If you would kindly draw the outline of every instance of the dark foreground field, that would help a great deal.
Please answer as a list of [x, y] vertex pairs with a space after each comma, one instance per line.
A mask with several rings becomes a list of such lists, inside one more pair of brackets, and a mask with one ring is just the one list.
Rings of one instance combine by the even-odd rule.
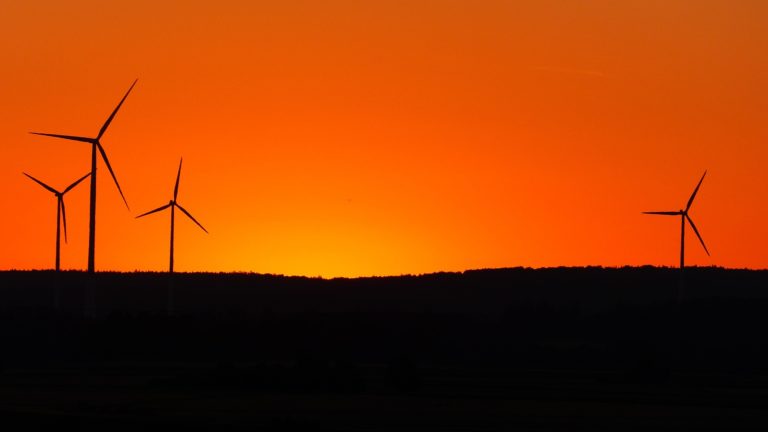
[[[674, 269], [638, 268], [492, 269], [488, 270], [412, 277], [325, 280], [237, 274], [99, 274], [35, 272], [0, 272], [0, 425], [20, 425], [28, 429], [71, 427], [89, 430], [185, 429], [190, 430], [462, 430], [605, 430], [764, 429], [768, 424], [768, 272], [689, 268], [678, 303], [679, 275]], [[173, 316], [168, 316], [168, 292], [173, 287]]]

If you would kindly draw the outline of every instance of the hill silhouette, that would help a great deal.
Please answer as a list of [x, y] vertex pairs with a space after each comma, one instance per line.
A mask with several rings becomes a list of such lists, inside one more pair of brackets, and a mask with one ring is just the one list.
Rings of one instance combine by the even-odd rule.
[[[679, 270], [667, 268], [587, 268], [535, 269], [515, 268], [413, 276], [331, 279], [245, 274], [215, 274], [0, 272], [0, 337], [4, 341], [0, 392], [15, 396], [0, 405], [0, 413], [11, 420], [41, 426], [71, 422], [81, 428], [175, 426], [228, 429], [260, 427], [287, 429], [297, 427], [336, 430], [402, 429], [406, 424], [421, 430], [530, 428], [552, 430], [582, 426], [600, 430], [680, 429], [692, 425], [735, 428], [743, 422], [759, 422], [768, 399], [768, 346], [763, 333], [768, 326], [768, 271], [688, 268], [682, 303], [677, 302]], [[167, 287], [172, 284], [175, 294], [175, 316], [166, 316]], [[54, 309], [54, 295], [58, 292], [60, 309]]]

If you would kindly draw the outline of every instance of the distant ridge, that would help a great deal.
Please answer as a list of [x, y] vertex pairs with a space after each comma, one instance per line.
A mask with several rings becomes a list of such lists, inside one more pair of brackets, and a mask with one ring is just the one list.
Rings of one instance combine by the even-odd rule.
[[[624, 307], [662, 305], [675, 302], [678, 279], [678, 268], [649, 266], [611, 268], [595, 267], [515, 268], [483, 269], [413, 275], [326, 279], [315, 277], [244, 273], [222, 273], [98, 272], [93, 274], [77, 271], [0, 271], [0, 311], [44, 309], [50, 304], [52, 286], [61, 291], [61, 308], [75, 314], [84, 307], [88, 290], [93, 292], [99, 313], [158, 313], [166, 310], [166, 289], [171, 282], [176, 293], [175, 308], [178, 313], [249, 313], [262, 310], [265, 306], [295, 310], [365, 310], [369, 308], [399, 310], [425, 308], [472, 315], [497, 316], [509, 308], [522, 308], [548, 305], [575, 309], [584, 314]], [[688, 272], [688, 289], [685, 302], [689, 303], [719, 299], [768, 299], [768, 270], [727, 269], [719, 267], [691, 267]]]

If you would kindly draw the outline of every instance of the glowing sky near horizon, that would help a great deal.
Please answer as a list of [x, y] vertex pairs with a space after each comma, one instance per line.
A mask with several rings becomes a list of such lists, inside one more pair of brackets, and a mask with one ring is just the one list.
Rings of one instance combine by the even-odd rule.
[[[315, 276], [385, 275], [513, 266], [630, 265], [677, 265], [679, 249], [679, 220], [642, 215], [640, 211], [681, 209], [705, 168], [709, 171], [690, 213], [713, 254], [708, 258], [689, 229], [685, 260], [692, 265], [768, 268], [768, 199], [768, 2], [757, 0], [583, 0], [471, 1], [467, 0], [189, 1], [9, 1], [0, 6], [0, 194], [2, 198], [0, 270], [52, 268], [54, 258], [55, 198], [21, 174], [22, 170], [61, 188], [89, 171], [89, 145], [29, 135], [33, 131], [94, 136], [135, 77], [139, 82], [102, 140], [131, 208], [127, 210], [102, 163], [98, 181], [97, 270], [166, 270], [170, 214], [133, 218], [170, 200], [179, 159], [185, 158], [178, 201], [211, 232], [207, 235], [177, 213], [176, 264], [177, 271], [246, 271]], [[87, 255], [88, 181], [66, 196], [70, 242], [62, 248], [62, 268], [85, 269]]]

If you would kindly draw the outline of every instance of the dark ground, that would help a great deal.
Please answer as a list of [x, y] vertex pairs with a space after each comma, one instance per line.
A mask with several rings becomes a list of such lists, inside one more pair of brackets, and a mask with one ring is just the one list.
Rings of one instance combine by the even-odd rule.
[[[202, 274], [106, 273], [0, 272], [0, 425], [20, 425], [29, 430], [67, 426], [88, 430], [185, 429], [190, 430], [458, 430], [604, 430], [765, 429], [768, 424], [768, 271], [690, 268], [678, 303], [679, 274], [676, 270], [647, 267], [617, 269], [587, 268], [487, 270], [411, 277], [328, 280], [240, 274]], [[167, 314], [168, 287], [174, 287], [174, 315]]]

